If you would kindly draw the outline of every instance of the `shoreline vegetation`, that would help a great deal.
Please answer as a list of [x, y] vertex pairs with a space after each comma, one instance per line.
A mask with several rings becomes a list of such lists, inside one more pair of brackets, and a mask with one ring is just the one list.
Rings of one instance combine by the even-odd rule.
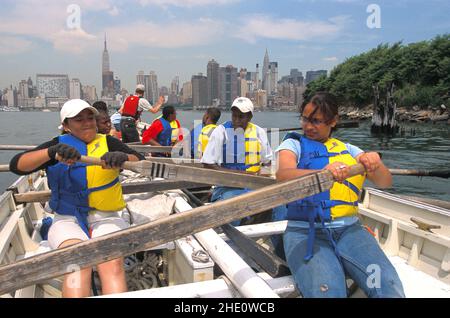
[[349, 58], [331, 71], [328, 77], [324, 76], [308, 84], [303, 96], [305, 100], [309, 100], [317, 91], [327, 91], [335, 95], [343, 106], [340, 113], [348, 119], [365, 119], [372, 118], [374, 99], [376, 94], [380, 103], [384, 104], [387, 97], [392, 97], [394, 102], [397, 106], [396, 112], [398, 121], [426, 122], [449, 121], [450, 91], [450, 34], [439, 35], [429, 41], [424, 41], [404, 45], [400, 42], [392, 44], [381, 44], [377, 47], [364, 53]]

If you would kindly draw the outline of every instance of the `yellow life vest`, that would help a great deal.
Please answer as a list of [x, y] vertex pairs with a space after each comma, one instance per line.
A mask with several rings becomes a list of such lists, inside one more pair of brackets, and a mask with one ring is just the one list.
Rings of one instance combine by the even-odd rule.
[[[122, 195], [122, 188], [120, 182], [113, 185], [113, 186], [103, 190], [95, 191], [89, 194], [89, 206], [97, 210], [104, 211], [117, 211], [123, 209], [126, 205]], [[95, 188], [110, 183], [119, 176], [119, 169], [104, 169], [100, 166], [94, 165], [90, 165], [86, 167], [86, 172], [88, 188]], [[87, 145], [87, 155], [90, 156], [99, 158], [109, 151], [108, 149], [106, 135], [97, 134], [96, 139]]]
[[217, 126], [216, 124], [210, 124], [203, 127], [200, 134], [198, 138], [198, 150], [197, 148], [198, 153], [198, 157], [201, 158], [204, 152], [209, 141], [209, 139], [212, 133]]
[[[244, 133], [245, 142], [243, 152], [242, 154], [240, 150], [240, 145], [235, 145], [235, 138], [233, 126], [231, 121], [230, 121], [223, 124], [227, 135], [227, 139], [223, 147], [223, 162], [222, 166], [226, 168], [251, 172], [259, 172], [261, 168], [261, 145], [257, 135], [257, 129], [255, 125], [251, 123], [248, 124]], [[243, 158], [245, 155], [245, 161]]]

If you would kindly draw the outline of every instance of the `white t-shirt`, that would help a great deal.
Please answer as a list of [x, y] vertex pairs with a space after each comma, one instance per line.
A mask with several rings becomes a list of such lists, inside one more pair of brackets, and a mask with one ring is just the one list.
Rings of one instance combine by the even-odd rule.
[[[227, 136], [225, 128], [223, 125], [218, 125], [214, 130], [210, 137], [209, 141], [202, 158], [200, 162], [207, 164], [212, 164], [221, 165], [223, 162], [223, 145], [227, 140]], [[254, 124], [252, 124], [256, 127], [257, 133], [257, 137], [260, 143], [261, 147], [260, 156], [261, 154], [261, 162], [266, 164], [272, 161], [273, 153], [269, 143], [267, 135], [264, 129]]]

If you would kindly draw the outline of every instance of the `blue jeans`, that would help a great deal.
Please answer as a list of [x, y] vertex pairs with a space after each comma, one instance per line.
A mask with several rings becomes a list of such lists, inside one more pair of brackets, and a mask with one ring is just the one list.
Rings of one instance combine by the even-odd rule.
[[[252, 190], [248, 189], [237, 188], [227, 187], [223, 187], [219, 186], [214, 189], [212, 193], [211, 200], [212, 202], [229, 199], [249, 192]], [[239, 226], [242, 220], [244, 220], [248, 218], [247, 216], [246, 218], [233, 221], [230, 224], [234, 226]]]
[[347, 297], [346, 274], [365, 292], [368, 297], [390, 298], [399, 297], [405, 297], [402, 284], [395, 269], [379, 246], [376, 240], [367, 230], [363, 228], [359, 221], [351, 225], [330, 229], [337, 245], [337, 249], [341, 257], [342, 264], [335, 253], [327, 236], [321, 228], [316, 228], [316, 235], [314, 245], [314, 257], [306, 263], [303, 258], [307, 250], [308, 229], [302, 226], [296, 226], [296, 221], [290, 221], [284, 235], [284, 247], [288, 264], [298, 288], [305, 298], [323, 298], [327, 297], [338, 298]]

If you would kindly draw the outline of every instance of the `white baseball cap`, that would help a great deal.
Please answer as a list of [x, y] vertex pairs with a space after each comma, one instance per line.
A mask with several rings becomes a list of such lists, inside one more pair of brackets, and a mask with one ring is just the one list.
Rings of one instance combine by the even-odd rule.
[[61, 123], [63, 123], [66, 118], [72, 118], [76, 116], [82, 111], [85, 109], [89, 109], [95, 114], [93, 115], [97, 115], [100, 113], [95, 108], [85, 101], [80, 99], [73, 99], [66, 102], [61, 109], [60, 113]]
[[254, 107], [252, 102], [249, 98], [243, 97], [237, 97], [233, 102], [231, 108], [236, 107], [243, 113], [251, 112], [253, 115]]
[[136, 91], [146, 92], [145, 91], [145, 86], [142, 84], [138, 84], [136, 87]]

